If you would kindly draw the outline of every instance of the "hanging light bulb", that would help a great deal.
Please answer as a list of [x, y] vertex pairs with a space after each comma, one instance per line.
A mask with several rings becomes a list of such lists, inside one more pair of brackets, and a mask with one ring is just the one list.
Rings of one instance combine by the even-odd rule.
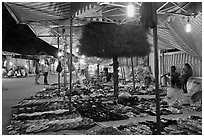
[[76, 52], [78, 53], [79, 52], [79, 48], [76, 48]]
[[133, 17], [135, 14], [135, 8], [133, 4], [129, 3], [127, 6], [127, 13], [128, 17]]
[[85, 56], [84, 55], [81, 56], [84, 60]]
[[187, 33], [191, 32], [191, 25], [188, 17], [188, 21], [186, 25], [186, 31]]
[[61, 57], [62, 55], [62, 53], [60, 52], [58, 52], [58, 57]]
[[13, 64], [12, 62], [9, 63], [11, 67]]

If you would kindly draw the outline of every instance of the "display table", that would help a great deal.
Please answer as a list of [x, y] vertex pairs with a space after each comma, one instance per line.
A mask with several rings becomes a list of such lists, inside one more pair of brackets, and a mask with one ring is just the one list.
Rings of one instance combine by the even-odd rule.
[[[68, 96], [66, 96], [66, 92], [62, 89], [58, 90], [58, 85], [54, 84], [40, 91], [33, 96], [27, 98], [23, 100], [14, 106], [15, 110], [12, 115], [11, 124], [8, 126], [9, 134], [41, 134], [64, 135], [62, 134], [73, 135], [91, 134], [95, 134], [94, 131], [99, 130], [96, 134], [111, 134], [111, 130], [114, 134], [130, 134], [128, 133], [115, 129], [131, 122], [143, 122], [143, 124], [139, 124], [138, 131], [134, 134], [154, 134], [153, 129], [150, 131], [149, 127], [144, 127], [148, 130], [143, 132], [142, 126], [145, 122], [150, 121], [152, 125], [156, 120], [155, 95], [132, 95], [127, 92], [127, 89], [120, 85], [120, 91], [118, 100], [117, 104], [113, 103], [113, 90], [111, 85], [107, 84], [103, 84], [99, 86], [89, 85], [85, 87], [79, 84], [75, 83], [73, 86], [72, 97], [72, 112], [70, 112]], [[168, 106], [167, 102], [162, 101], [161, 104], [161, 118], [172, 119], [178, 120], [179, 118], [186, 119], [191, 115], [201, 116], [202, 111], [198, 111], [188, 110], [181, 106]], [[191, 131], [187, 134], [193, 134]], [[200, 133], [194, 133], [199, 135]], [[150, 89], [154, 89], [150, 87]], [[141, 90], [145, 90], [144, 88]], [[145, 92], [148, 93], [149, 91]]]

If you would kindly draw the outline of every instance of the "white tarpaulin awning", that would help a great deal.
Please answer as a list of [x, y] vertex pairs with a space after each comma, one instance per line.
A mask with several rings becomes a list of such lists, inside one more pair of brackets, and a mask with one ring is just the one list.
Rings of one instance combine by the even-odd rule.
[[[136, 2], [134, 3], [137, 8], [135, 17], [131, 19], [126, 17], [126, 10], [127, 2], [6, 2], [5, 4], [16, 21], [20, 23], [25, 23], [29, 25], [35, 33], [38, 36], [42, 39], [51, 44], [57, 45], [55, 37], [47, 37], [58, 34], [61, 34], [62, 26], [69, 29], [69, 19], [72, 17], [76, 17], [73, 25], [79, 28], [88, 21], [98, 21], [114, 23], [121, 24], [133, 22], [138, 24], [140, 16], [138, 13], [141, 6], [141, 2]], [[196, 2], [157, 2], [158, 8], [157, 12], [158, 16], [158, 48], [163, 49], [169, 49], [176, 48], [182, 51], [192, 55], [201, 59], [202, 53], [202, 14], [201, 10], [202, 8], [202, 3]], [[185, 27], [188, 17], [192, 26], [192, 30], [189, 34], [185, 32]], [[78, 30], [73, 32], [75, 36], [74, 46], [78, 44], [77, 39], [79, 39], [81, 32], [82, 31]], [[150, 31], [149, 39], [152, 44], [152, 34]]]

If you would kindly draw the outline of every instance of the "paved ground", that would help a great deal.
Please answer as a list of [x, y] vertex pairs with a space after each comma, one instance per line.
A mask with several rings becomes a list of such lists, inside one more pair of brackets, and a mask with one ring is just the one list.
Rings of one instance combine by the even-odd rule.
[[[12, 108], [11, 107], [15, 105], [17, 103], [25, 98], [35, 94], [37, 92], [47, 86], [43, 85], [35, 85], [34, 82], [34, 77], [28, 77], [26, 78], [6, 78], [2, 79], [2, 84], [4, 88], [7, 88], [7, 90], [2, 89], [2, 133], [3, 135], [7, 135], [8, 133], [6, 128], [10, 121], [11, 116], [12, 112]], [[57, 75], [49, 75], [48, 77], [48, 81], [50, 84], [55, 83], [57, 83]], [[40, 83], [43, 84], [43, 76], [41, 76], [39, 80]], [[62, 77], [61, 80], [63, 81]]]

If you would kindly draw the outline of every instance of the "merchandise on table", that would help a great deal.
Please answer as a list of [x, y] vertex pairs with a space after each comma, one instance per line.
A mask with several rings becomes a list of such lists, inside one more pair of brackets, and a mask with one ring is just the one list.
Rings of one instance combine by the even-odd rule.
[[55, 132], [60, 130], [64, 130], [85, 129], [89, 128], [95, 125], [95, 124], [93, 121], [93, 120], [87, 118], [83, 118], [79, 115], [74, 114], [72, 115], [66, 115], [62, 118], [60, 118], [52, 120], [47, 119], [31, 120], [24, 120], [20, 121], [15, 120], [11, 121], [11, 124], [7, 127], [9, 132], [9, 134], [29, 134], [41, 132], [47, 132], [51, 131]]
[[122, 132], [111, 126], [109, 127], [104, 127], [98, 130], [93, 131], [87, 134], [90, 135], [127, 135], [123, 132]]
[[[202, 121], [201, 117], [195, 116], [190, 116], [190, 118], [184, 119], [173, 120], [171, 119], [166, 119], [162, 118], [161, 121], [161, 127], [162, 135], [202, 135]], [[120, 126], [116, 128], [124, 133], [125, 133], [133, 135], [145, 135], [156, 134], [156, 122], [152, 121], [147, 121], [143, 122], [133, 123], [128, 123]]]
[[[138, 95], [131, 94], [128, 90], [132, 90], [128, 86], [120, 85], [119, 88], [119, 97], [116, 104], [113, 102], [114, 98], [113, 93], [113, 86], [108, 84], [95, 85], [86, 81], [86, 86], [82, 86], [78, 83], [73, 83], [73, 90], [71, 100], [72, 112], [69, 111], [69, 102], [68, 97], [66, 94], [67, 91], [62, 88], [59, 91], [57, 84], [48, 87], [40, 91], [33, 96], [27, 98], [15, 105], [10, 125], [8, 126], [9, 134], [39, 134], [45, 132], [55, 132], [65, 130], [75, 130], [88, 129], [96, 124], [95, 122], [122, 120], [134, 117], [156, 116], [156, 105], [155, 98], [148, 98], [138, 97]], [[133, 123], [126, 125], [122, 125], [118, 128], [109, 127], [103, 128], [100, 131], [92, 132], [94, 134], [138, 134], [138, 135], [143, 134], [149, 135], [150, 134], [155, 134], [156, 127], [156, 123], [152, 121], [147, 121], [142, 123]], [[201, 123], [191, 122], [193, 121], [188, 119], [183, 121], [167, 120], [162, 120], [162, 134], [199, 134], [202, 132], [201, 128]], [[178, 114], [182, 113], [181, 109], [185, 107], [175, 102], [171, 107], [165, 100], [161, 99], [161, 115]], [[142, 87], [141, 92], [148, 94], [154, 90], [154, 87], [150, 85], [149, 87]], [[195, 102], [197, 103], [188, 106], [198, 109], [202, 107], [201, 103]], [[181, 128], [182, 124], [185, 124], [185, 128]], [[200, 120], [198, 117], [192, 117], [195, 119]], [[149, 90], [147, 93], [145, 90]]]

